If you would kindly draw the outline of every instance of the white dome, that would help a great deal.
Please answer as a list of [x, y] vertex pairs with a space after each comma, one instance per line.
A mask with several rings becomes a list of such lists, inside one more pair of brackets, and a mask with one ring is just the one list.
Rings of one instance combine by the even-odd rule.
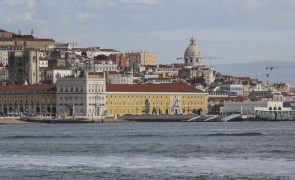
[[191, 41], [190, 45], [188, 46], [185, 52], [184, 56], [187, 57], [196, 56], [200, 56], [200, 47], [199, 49], [196, 45], [196, 43], [195, 39], [192, 38]]
[[200, 62], [201, 51], [200, 48], [198, 48], [196, 44], [196, 40], [193, 38], [191, 38], [190, 43], [190, 44], [185, 51], [184, 55], [185, 63], [186, 66], [195, 66], [199, 64]]

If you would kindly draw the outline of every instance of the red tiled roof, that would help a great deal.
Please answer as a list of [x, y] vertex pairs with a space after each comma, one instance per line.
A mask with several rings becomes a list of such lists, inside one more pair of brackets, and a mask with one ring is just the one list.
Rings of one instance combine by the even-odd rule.
[[169, 64], [159, 64], [159, 67], [164, 68], [171, 68], [173, 66]]
[[0, 86], [0, 93], [21, 93], [36, 92], [53, 91], [57, 90], [56, 89], [56, 85], [52, 84], [34, 84], [32, 85], [12, 85]]
[[250, 80], [250, 77], [234, 77], [235, 79], [242, 80]]
[[30, 37], [30, 39], [20, 38], [16, 38], [13, 40], [19, 40], [23, 41], [21, 40], [30, 41], [43, 41], [54, 42], [54, 40], [53, 39], [41, 38], [35, 38], [31, 39]]
[[146, 69], [152, 68], [156, 68], [158, 66], [156, 65], [144, 65]]
[[53, 39], [39, 38], [3, 38], [0, 40], [13, 41], [41, 41], [54, 42], [54, 40]]
[[108, 74], [121, 74], [117, 71], [108, 71]]
[[172, 83], [170, 84], [107, 84], [106, 89], [107, 92], [177, 92], [196, 93], [200, 93], [204, 92], [200, 90], [188, 85], [176, 83]]
[[184, 66], [184, 64], [182, 63], [173, 63], [172, 66], [173, 64], [175, 68], [183, 68]]

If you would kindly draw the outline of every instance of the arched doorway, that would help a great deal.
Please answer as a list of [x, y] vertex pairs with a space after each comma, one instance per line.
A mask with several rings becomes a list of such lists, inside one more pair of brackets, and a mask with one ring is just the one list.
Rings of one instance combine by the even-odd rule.
[[7, 116], [7, 107], [4, 107], [4, 115]]

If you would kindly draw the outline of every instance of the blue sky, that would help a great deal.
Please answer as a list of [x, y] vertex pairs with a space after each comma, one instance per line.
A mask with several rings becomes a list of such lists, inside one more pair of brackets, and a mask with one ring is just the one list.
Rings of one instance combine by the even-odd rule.
[[23, 34], [28, 34], [33, 27], [37, 37], [49, 37], [62, 42], [66, 41], [77, 42], [80, 47], [95, 46], [118, 49], [123, 52], [141, 50], [158, 52], [159, 63], [168, 63], [177, 62], [176, 58], [182, 56], [191, 36], [195, 36], [204, 56], [211, 56], [224, 57], [211, 63], [222, 63], [245, 62], [268, 60], [277, 61], [294, 61], [295, 49], [295, 0], [0, 0], [0, 28], [9, 31], [16, 32], [20, 29]]

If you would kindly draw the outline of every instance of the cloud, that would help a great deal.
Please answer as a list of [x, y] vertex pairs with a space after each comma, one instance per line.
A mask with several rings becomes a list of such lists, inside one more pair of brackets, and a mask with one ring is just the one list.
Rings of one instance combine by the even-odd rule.
[[139, 48], [145, 50], [151, 49], [158, 51], [160, 62], [164, 59], [173, 59], [182, 54], [189, 42], [190, 37], [194, 35], [197, 39], [198, 43], [204, 54], [228, 57], [226, 61], [237, 61], [254, 58], [256, 59], [275, 58], [281, 57], [286, 59], [294, 56], [294, 51], [295, 15], [295, 0], [195, 0], [4, 0], [0, 1], [0, 27], [9, 31], [16, 31], [20, 29], [28, 32], [32, 27], [44, 37], [51, 37], [57, 40], [77, 41], [85, 46], [105, 46], [131, 50]]
[[87, 0], [86, 2], [89, 4], [93, 4], [101, 6], [115, 6], [119, 5], [136, 6], [142, 6], [158, 4], [159, 3], [164, 0]]
[[24, 21], [31, 20], [32, 18], [32, 16], [30, 12], [27, 12], [22, 15], [24, 16], [22, 16]]
[[157, 4], [161, 2], [161, 0], [121, 0], [121, 3], [124, 4], [133, 4], [146, 5], [150, 5]]
[[79, 20], [85, 20], [97, 17], [97, 14], [96, 13], [84, 12], [82, 13], [80, 13], [75, 17]]
[[12, 24], [10, 23], [15, 23], [17, 24], [23, 21], [31, 21], [34, 13], [35, 4], [35, 0], [4, 0], [4, 1], [0, 3], [0, 20], [4, 22], [5, 23]]
[[5, 0], [5, 3], [10, 6], [14, 7], [15, 6], [24, 6], [29, 8], [30, 9], [34, 7], [35, 5], [35, 0]]

